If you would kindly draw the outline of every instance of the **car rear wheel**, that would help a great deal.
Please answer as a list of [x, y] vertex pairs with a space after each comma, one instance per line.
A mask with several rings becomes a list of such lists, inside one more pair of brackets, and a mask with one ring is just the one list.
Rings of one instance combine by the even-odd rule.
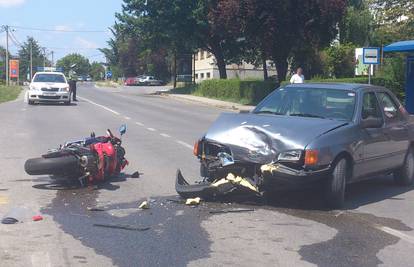
[[414, 180], [414, 157], [413, 150], [409, 149], [405, 158], [404, 165], [393, 173], [395, 183], [402, 186], [409, 186], [413, 184]]
[[28, 104], [30, 105], [34, 105], [34, 101], [30, 100], [28, 100]]
[[345, 197], [345, 193], [347, 173], [347, 159], [343, 158], [337, 161], [333, 169], [331, 176], [327, 181], [326, 196], [327, 203], [329, 207], [338, 209], [344, 207]]

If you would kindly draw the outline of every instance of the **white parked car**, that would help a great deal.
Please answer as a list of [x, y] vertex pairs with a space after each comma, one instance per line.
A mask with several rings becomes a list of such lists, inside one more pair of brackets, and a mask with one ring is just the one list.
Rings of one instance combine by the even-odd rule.
[[155, 77], [151, 76], [144, 76], [139, 78], [139, 84], [142, 85], [152, 85], [156, 86], [157, 85], [159, 86], [163, 84], [163, 81], [155, 79]]
[[71, 94], [68, 82], [64, 74], [59, 72], [37, 72], [34, 76], [31, 83], [30, 83], [28, 95], [28, 103], [31, 105], [37, 102], [62, 102], [69, 105], [71, 102]]

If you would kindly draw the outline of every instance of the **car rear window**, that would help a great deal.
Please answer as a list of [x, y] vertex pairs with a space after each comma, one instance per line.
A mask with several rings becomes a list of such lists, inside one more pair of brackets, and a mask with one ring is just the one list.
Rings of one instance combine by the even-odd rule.
[[34, 78], [33, 82], [41, 82], [58, 83], [66, 83], [64, 76], [60, 74], [36, 74]]

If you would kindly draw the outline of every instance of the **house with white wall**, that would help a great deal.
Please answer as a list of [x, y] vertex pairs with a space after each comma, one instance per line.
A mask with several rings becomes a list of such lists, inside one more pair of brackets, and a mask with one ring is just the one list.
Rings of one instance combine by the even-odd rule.
[[[208, 79], [218, 79], [220, 78], [218, 66], [217, 66], [215, 57], [209, 52], [200, 50], [193, 55], [194, 68], [195, 82], [198, 83]], [[261, 66], [257, 67], [251, 64], [244, 62], [240, 64], [230, 64], [226, 66], [227, 74], [229, 79], [233, 78], [246, 79], [263, 79], [263, 67]], [[276, 69], [269, 60], [267, 65], [268, 69], [268, 73], [269, 77], [273, 76], [277, 74]]]

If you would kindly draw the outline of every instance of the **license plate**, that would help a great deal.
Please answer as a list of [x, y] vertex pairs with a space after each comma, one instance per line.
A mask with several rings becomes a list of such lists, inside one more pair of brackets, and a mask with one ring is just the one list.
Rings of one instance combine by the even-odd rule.
[[56, 94], [50, 93], [45, 93], [42, 95], [47, 96], [56, 96]]

